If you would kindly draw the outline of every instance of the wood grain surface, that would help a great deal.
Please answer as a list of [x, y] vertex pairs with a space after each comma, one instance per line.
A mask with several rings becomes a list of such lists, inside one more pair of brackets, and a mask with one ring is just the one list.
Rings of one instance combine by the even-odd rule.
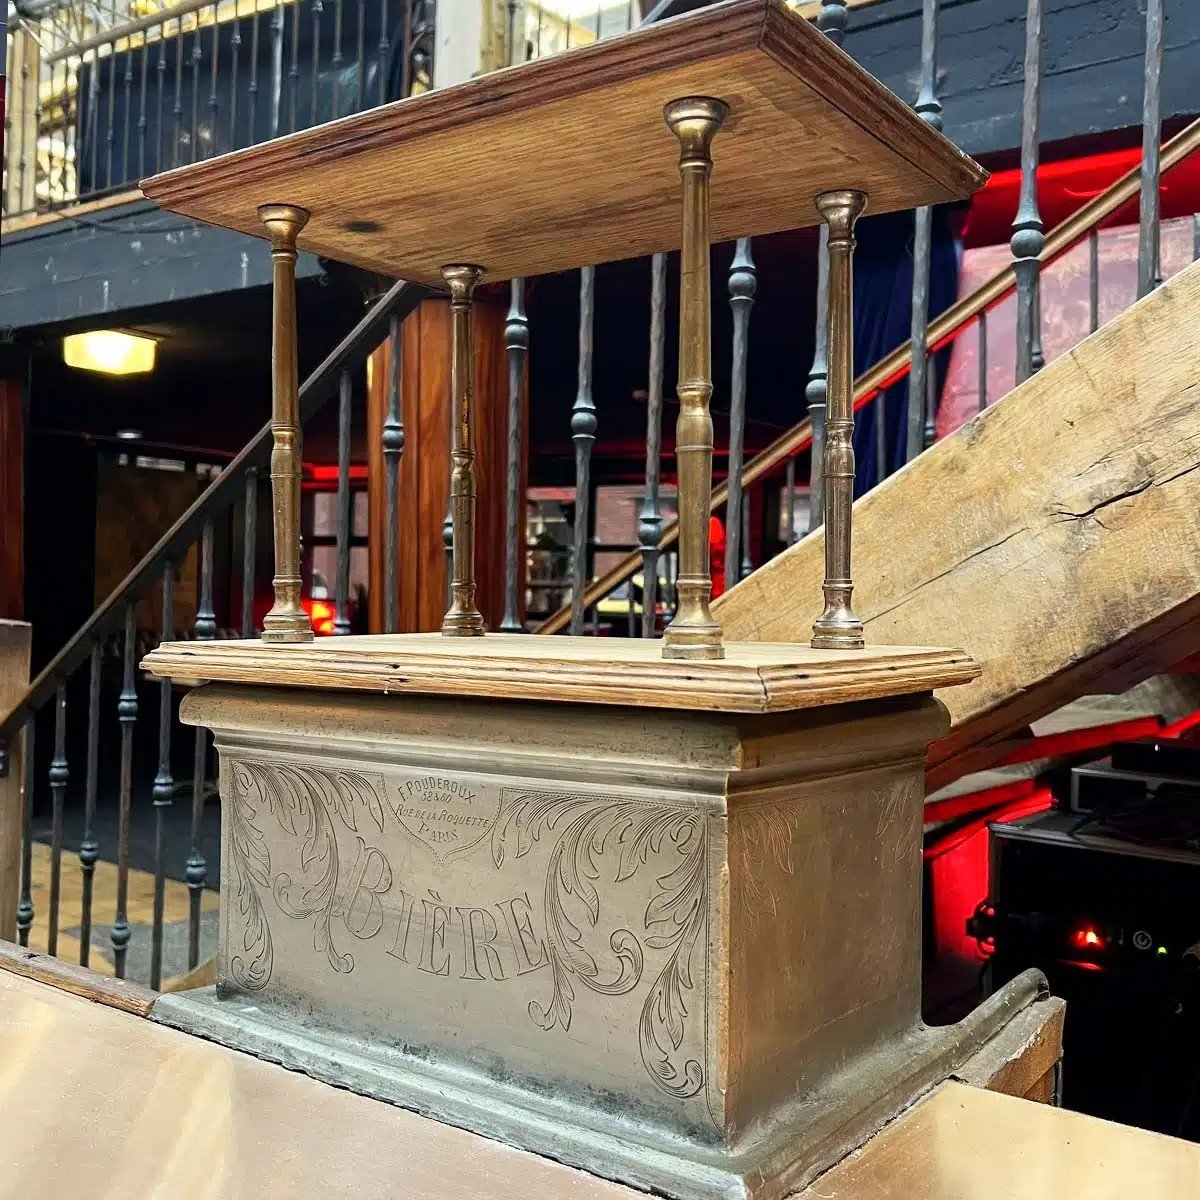
[[533, 639], [524, 635], [489, 634], [477, 639], [444, 638], [440, 633], [319, 639], [307, 645], [271, 646], [258, 641], [182, 642], [160, 644], [141, 664], [152, 674], [182, 681], [226, 682], [406, 694], [485, 697], [734, 712], [768, 712], [853, 702], [926, 691], [972, 680], [979, 669], [961, 650], [873, 646], [862, 652], [817, 651], [801, 645], [727, 644], [725, 659], [706, 663], [663, 659], [659, 640], [575, 638]]
[[[1200, 650], [1200, 331], [1200, 266], [1192, 266], [860, 500], [854, 507], [855, 608], [873, 641], [913, 644], [959, 642], [984, 668], [975, 683], [942, 694], [953, 721], [950, 735], [930, 748], [931, 789], [989, 765], [988, 749], [1069, 701], [1088, 692], [1119, 692]], [[713, 605], [728, 638], [774, 642], [804, 637], [815, 615], [823, 571], [823, 536], [820, 530], [758, 570]]]
[[867, 191], [872, 213], [966, 197], [983, 184], [987, 174], [819, 32], [776, 0], [733, 0], [698, 12], [378, 108], [145, 180], [142, 191], [165, 208], [206, 222], [263, 236], [256, 210], [263, 203], [297, 204], [311, 213], [299, 248], [375, 271], [440, 286], [443, 264], [475, 263], [492, 279], [529, 276], [677, 248], [680, 239], [678, 144], [661, 117], [664, 103], [688, 95], [711, 95], [729, 102], [733, 115], [716, 141], [712, 228], [714, 241], [814, 224], [816, 193], [839, 187]]
[[0, 940], [0, 971], [39, 982], [105, 1006], [138, 1016], [147, 1016], [156, 997], [156, 993], [138, 984], [111, 978], [69, 962], [32, 951]]

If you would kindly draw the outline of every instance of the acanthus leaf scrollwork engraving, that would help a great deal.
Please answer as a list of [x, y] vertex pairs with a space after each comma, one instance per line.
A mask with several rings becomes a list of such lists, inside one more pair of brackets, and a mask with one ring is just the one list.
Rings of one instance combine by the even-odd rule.
[[[366, 814], [382, 833], [384, 826], [382, 782], [357, 772], [323, 769], [272, 761], [242, 760], [233, 765], [234, 796], [231, 808], [231, 848], [238, 879], [234, 900], [245, 923], [248, 957], [230, 962], [234, 982], [248, 990], [260, 990], [269, 981], [273, 950], [258, 888], [270, 891], [281, 911], [298, 920], [316, 917], [313, 948], [324, 955], [334, 971], [347, 974], [355, 966], [352, 954], [339, 952], [333, 940], [331, 926], [338, 879], [338, 845], [332, 822], [334, 815], [352, 832], [358, 832], [359, 811]], [[300, 866], [305, 875], [299, 882], [287, 872], [279, 872], [272, 884], [270, 854], [257, 819], [266, 809], [286, 833], [301, 839]]]
[[658, 889], [645, 910], [645, 946], [670, 952], [642, 1007], [639, 1025], [639, 1051], [647, 1072], [660, 1088], [679, 1099], [697, 1094], [703, 1085], [703, 1068], [699, 1060], [675, 1061], [684, 1038], [687, 1014], [686, 994], [695, 988], [691, 958], [707, 923], [707, 861], [706, 824], [697, 812], [632, 801], [613, 801], [561, 793], [521, 792], [505, 806], [493, 832], [491, 846], [496, 867], [503, 865], [507, 835], [516, 837], [515, 858], [525, 857], [543, 834], [553, 832], [569, 820], [554, 845], [547, 870], [544, 893], [548, 951], [553, 971], [550, 1003], [529, 1002], [530, 1018], [543, 1029], [570, 1029], [575, 979], [594, 992], [618, 996], [635, 988], [641, 978], [645, 959], [642, 944], [630, 929], [613, 930], [608, 941], [618, 965], [607, 976], [584, 944], [583, 932], [568, 908], [568, 896], [594, 929], [600, 920], [600, 899], [595, 883], [601, 872], [600, 859], [611, 846], [620, 850], [613, 882], [624, 882], [670, 845], [682, 858], [676, 867], [656, 879]]

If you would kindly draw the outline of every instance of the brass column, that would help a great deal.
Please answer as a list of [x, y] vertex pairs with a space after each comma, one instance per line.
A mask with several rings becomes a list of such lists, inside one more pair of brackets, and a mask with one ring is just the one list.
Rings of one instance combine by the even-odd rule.
[[851, 534], [855, 460], [852, 442], [853, 428], [853, 257], [855, 223], [865, 209], [868, 197], [860, 191], [841, 190], [819, 194], [815, 203], [828, 228], [829, 317], [826, 441], [823, 461], [825, 549], [824, 611], [814, 624], [811, 645], [818, 649], [862, 649], [865, 644], [862, 622], [852, 613]]
[[267, 642], [297, 643], [313, 640], [311, 621], [301, 604], [300, 547], [300, 516], [302, 457], [299, 409], [295, 288], [296, 240], [310, 215], [305, 210], [291, 205], [262, 205], [257, 213], [271, 236], [273, 273], [272, 418], [273, 447], [271, 461], [274, 555], [274, 605], [264, 619], [262, 639]]
[[474, 539], [475, 513], [477, 491], [475, 475], [473, 301], [474, 292], [483, 275], [482, 267], [452, 264], [441, 269], [450, 291], [452, 346], [451, 384], [451, 422], [452, 426], [450, 500], [452, 531], [452, 565], [451, 604], [442, 624], [442, 634], [448, 636], [479, 636], [485, 632], [484, 620], [475, 603]]
[[724, 655], [720, 628], [710, 610], [711, 590], [709, 520], [712, 485], [713, 425], [708, 406], [712, 393], [710, 287], [709, 273], [711, 144], [730, 110], [723, 101], [695, 96], [673, 101], [665, 107], [663, 117], [680, 142], [682, 229], [678, 390], [680, 408], [676, 429], [676, 454], [678, 485], [679, 561], [677, 613], [665, 632], [663, 657], [681, 659], [721, 659]]

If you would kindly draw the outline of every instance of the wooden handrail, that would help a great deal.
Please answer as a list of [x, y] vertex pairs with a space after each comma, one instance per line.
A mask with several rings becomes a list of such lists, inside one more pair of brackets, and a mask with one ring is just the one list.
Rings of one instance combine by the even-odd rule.
[[[1131, 169], [1048, 233], [1039, 259], [1044, 266], [1058, 258], [1139, 193], [1140, 165]], [[925, 338], [928, 351], [940, 349], [980, 315], [1016, 289], [1015, 277], [1011, 264], [1001, 270], [928, 324]], [[743, 487], [749, 487], [811, 444], [813, 430], [807, 416], [751, 459], [743, 469]], [[907, 374], [913, 358], [910, 341], [888, 354], [855, 381], [853, 406], [856, 411]], [[641, 550], [630, 552], [590, 584], [584, 593], [584, 609], [590, 607], [635, 573], [642, 562]], [[1162, 145], [1162, 176], [1200, 147], [1200, 118]], [[554, 634], [564, 629], [570, 617], [570, 604], [561, 607], [533, 631], [538, 634]], [[657, 546], [660, 552], [670, 547], [679, 535], [676, 521], [665, 524]], [[727, 481], [713, 488], [710, 512], [716, 512], [728, 497]]]

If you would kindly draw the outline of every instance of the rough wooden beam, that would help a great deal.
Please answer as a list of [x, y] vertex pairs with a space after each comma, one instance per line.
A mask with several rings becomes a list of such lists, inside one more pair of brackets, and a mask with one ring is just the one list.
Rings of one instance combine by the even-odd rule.
[[[938, 693], [952, 714], [953, 730], [930, 751], [930, 787], [989, 765], [985, 748], [1086, 692], [1123, 690], [1200, 650], [1200, 342], [1200, 266], [1192, 266], [892, 478], [855, 505], [855, 611], [866, 621], [869, 643], [961, 645], [985, 668], [976, 682]], [[730, 640], [806, 641], [819, 606], [824, 536], [817, 532], [765, 566], [722, 598], [715, 608]]]

